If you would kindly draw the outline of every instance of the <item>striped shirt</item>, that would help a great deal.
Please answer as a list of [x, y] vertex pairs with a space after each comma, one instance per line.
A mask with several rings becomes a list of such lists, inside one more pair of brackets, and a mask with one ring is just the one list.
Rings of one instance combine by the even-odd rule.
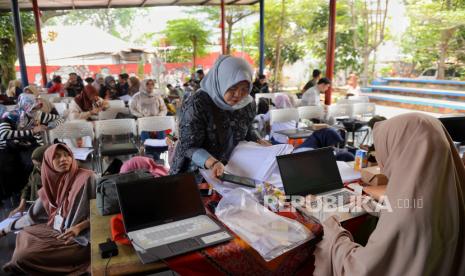
[[[5, 149], [7, 140], [15, 138], [31, 137], [31, 136], [35, 138], [38, 144], [43, 145], [44, 143], [42, 133], [33, 134], [32, 130], [16, 130], [16, 127], [10, 120], [6, 119], [0, 123], [0, 149]], [[56, 115], [39, 111], [38, 117], [40, 118], [40, 124], [45, 125], [52, 123], [55, 127], [63, 123], [65, 120], [58, 115]]]

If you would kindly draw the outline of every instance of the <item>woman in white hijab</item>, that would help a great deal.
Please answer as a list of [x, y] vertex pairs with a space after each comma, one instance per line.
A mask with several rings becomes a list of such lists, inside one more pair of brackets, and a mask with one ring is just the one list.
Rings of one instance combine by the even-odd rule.
[[324, 235], [315, 252], [315, 275], [390, 275], [394, 276], [405, 275], [465, 275], [465, 174], [464, 167], [451, 139], [438, 119], [418, 113], [410, 113], [377, 123], [374, 129], [374, 143], [376, 148], [377, 160], [383, 172], [390, 179], [385, 192], [393, 211], [382, 209], [378, 224], [365, 246], [354, 243], [351, 234], [342, 228], [335, 217], [331, 217], [323, 223]]
[[161, 116], [165, 116], [167, 113], [167, 108], [162, 97], [159, 92], [154, 90], [155, 82], [153, 79], [147, 79], [142, 82], [140, 87], [140, 91], [134, 95], [129, 105], [132, 114], [138, 117]]
[[267, 144], [261, 140], [252, 128], [252, 123], [255, 116], [255, 105], [250, 94], [252, 87], [252, 68], [244, 59], [228, 56], [221, 56], [200, 83], [200, 89], [186, 100], [183, 105], [180, 120], [180, 135], [170, 173], [175, 174], [191, 171], [197, 172], [199, 168], [211, 169], [214, 177], [220, 176], [224, 170], [224, 164], [228, 161], [233, 150], [240, 141], [252, 141]]

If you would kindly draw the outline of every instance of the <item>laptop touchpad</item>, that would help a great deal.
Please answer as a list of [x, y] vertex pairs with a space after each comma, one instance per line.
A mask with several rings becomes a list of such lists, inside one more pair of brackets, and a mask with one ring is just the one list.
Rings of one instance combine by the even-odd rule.
[[199, 246], [200, 245], [199, 242], [194, 239], [191, 238], [191, 239], [184, 240], [170, 244], [168, 246], [170, 250], [174, 253], [187, 251]]

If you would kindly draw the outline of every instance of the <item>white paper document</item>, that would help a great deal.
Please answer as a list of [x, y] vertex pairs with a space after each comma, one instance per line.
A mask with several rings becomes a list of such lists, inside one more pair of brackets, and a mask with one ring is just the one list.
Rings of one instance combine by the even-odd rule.
[[89, 155], [89, 154], [93, 152], [93, 148], [71, 148], [72, 151], [75, 159], [77, 160], [86, 161]]
[[144, 141], [144, 145], [146, 146], [157, 147], [167, 147], [166, 139], [147, 139]]
[[361, 178], [361, 174], [359, 171], [355, 171], [354, 168], [345, 162], [341, 161], [337, 161], [338, 168], [342, 179], [343, 183], [351, 182], [357, 180]]

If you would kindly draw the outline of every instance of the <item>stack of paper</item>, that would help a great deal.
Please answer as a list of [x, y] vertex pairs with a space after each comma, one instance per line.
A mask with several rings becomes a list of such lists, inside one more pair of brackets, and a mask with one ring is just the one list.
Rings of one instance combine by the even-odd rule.
[[355, 171], [353, 167], [352, 167], [346, 162], [341, 161], [337, 161], [338, 168], [342, 179], [343, 183], [348, 183], [357, 180], [361, 178], [361, 173], [357, 171]]
[[241, 142], [234, 150], [226, 167], [225, 168], [225, 172], [235, 175], [247, 177], [261, 181], [267, 181], [277, 169], [277, 165], [276, 156], [292, 153], [293, 146], [288, 144], [282, 144], [270, 146], [263, 146], [253, 142]]
[[93, 152], [93, 148], [76, 148], [72, 147], [71, 149], [73, 153], [75, 159], [77, 160], [86, 161], [89, 155], [89, 154]]

